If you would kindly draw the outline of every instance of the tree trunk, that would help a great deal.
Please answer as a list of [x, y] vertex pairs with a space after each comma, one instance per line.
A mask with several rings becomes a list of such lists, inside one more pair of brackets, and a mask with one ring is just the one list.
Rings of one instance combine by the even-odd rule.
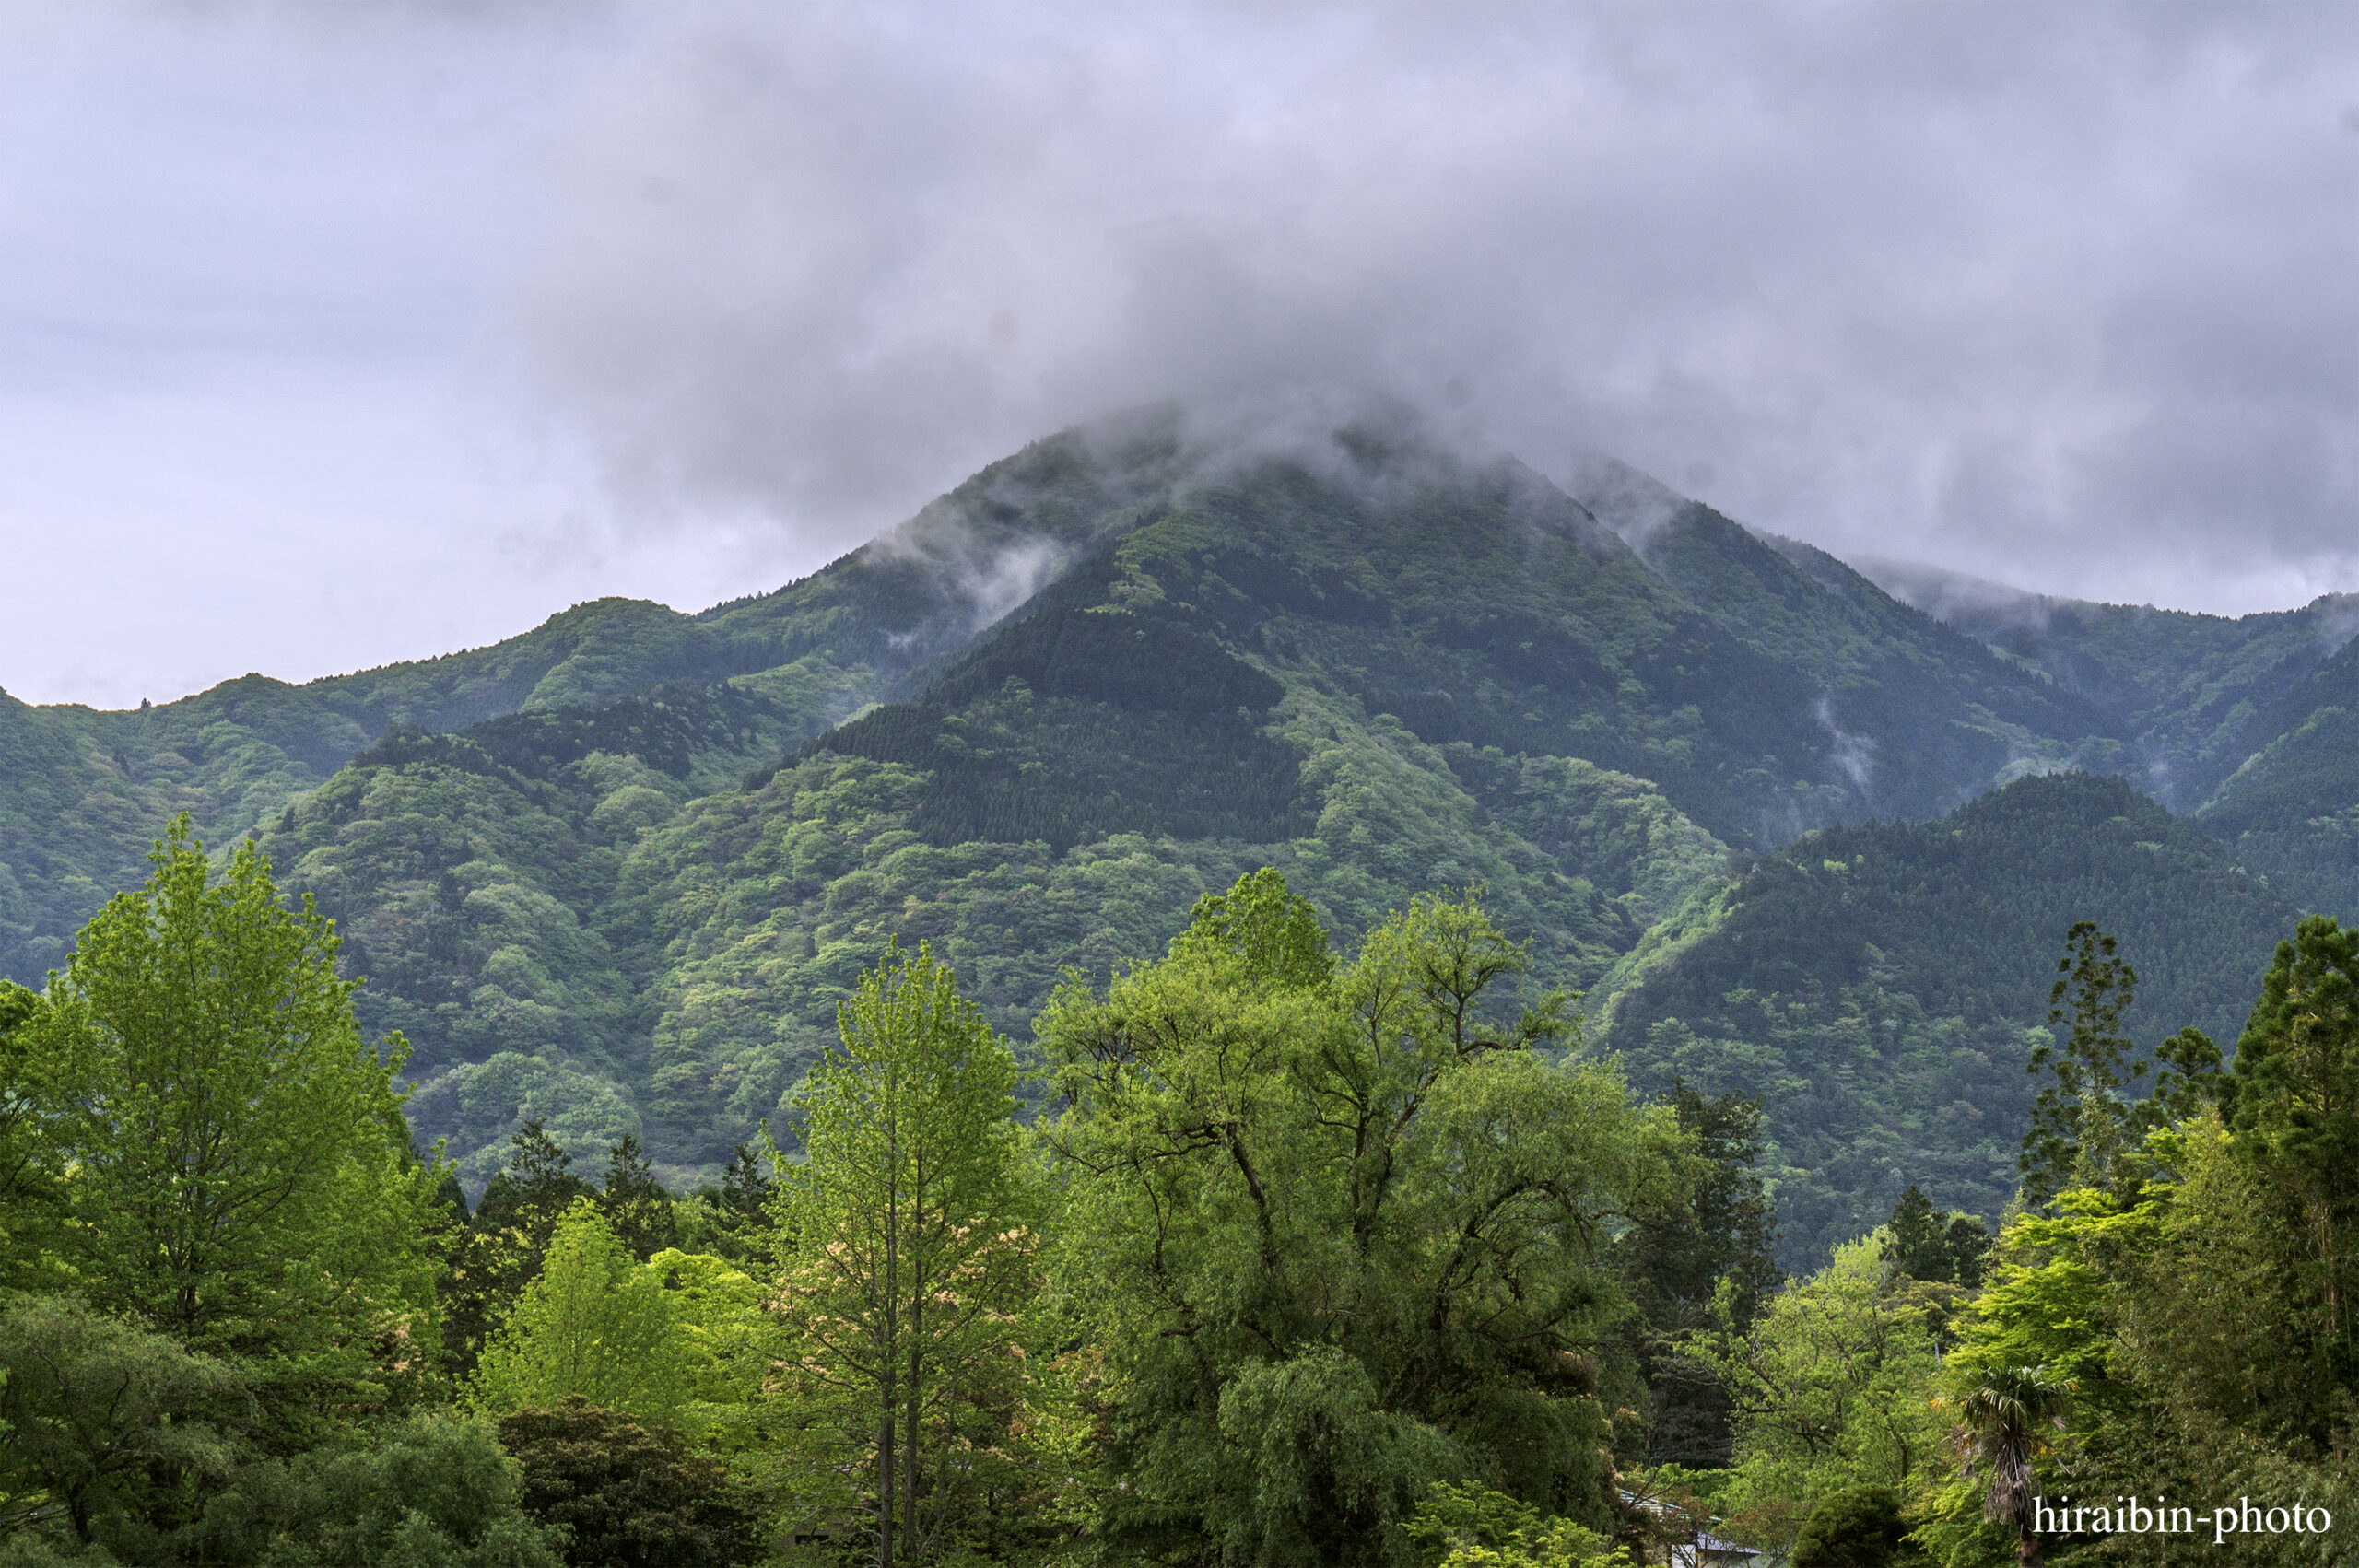
[[898, 1340], [898, 1214], [896, 1206], [888, 1196], [886, 1232], [886, 1256], [882, 1343], [878, 1359], [880, 1410], [878, 1447], [878, 1568], [892, 1568], [894, 1545], [896, 1448], [893, 1426], [899, 1392], [896, 1386]]
[[916, 1321], [913, 1314], [906, 1404], [904, 1445], [907, 1456], [903, 1481], [905, 1517], [902, 1537], [912, 1551], [920, 1539], [920, 1436], [919, 1428], [921, 1353], [916, 1341]]
[[904, 1503], [903, 1543], [914, 1556], [920, 1541], [920, 1415], [921, 1394], [922, 1326], [928, 1290], [923, 1246], [927, 1220], [927, 1146], [921, 1139], [913, 1141], [910, 1214], [914, 1241], [921, 1248], [913, 1258], [910, 1285], [910, 1312], [907, 1324], [909, 1350], [905, 1422], [906, 1466], [903, 1477]]
[[893, 1397], [888, 1375], [879, 1432], [878, 1568], [892, 1568], [895, 1517], [894, 1497], [895, 1455]]

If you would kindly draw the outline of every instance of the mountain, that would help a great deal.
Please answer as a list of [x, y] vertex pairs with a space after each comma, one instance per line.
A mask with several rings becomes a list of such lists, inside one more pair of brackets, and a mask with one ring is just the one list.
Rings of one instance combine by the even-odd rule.
[[1649, 568], [1740, 641], [1804, 678], [1817, 695], [1813, 711], [1837, 741], [1837, 755], [1872, 815], [1935, 815], [1987, 789], [2025, 773], [2076, 766], [2114, 770], [2127, 752], [2121, 715], [2024, 667], [2022, 663], [1897, 599], [1826, 553], [1795, 541], [1755, 533], [1616, 462], [1588, 465], [1574, 480], [1572, 493], [1630, 544]]
[[2075, 920], [2095, 919], [2142, 977], [2128, 1031], [2145, 1047], [2192, 1024], [2231, 1050], [2275, 944], [2298, 917], [2287, 892], [2242, 868], [2226, 847], [2118, 779], [2075, 773], [2025, 778], [1931, 823], [1879, 824], [1819, 834], [1748, 863], [1727, 883], [1696, 894], [1625, 963], [1600, 1036], [1643, 1082], [1661, 1087], [1683, 1078], [1713, 1094], [1737, 1088], [1764, 1096], [1770, 1166], [1789, 1256], [1805, 1259], [1882, 1222], [1908, 1185], [1920, 1186], [1939, 1205], [1995, 1216], [2014, 1189], [2016, 1153], [2036, 1086], [2026, 1074], [2027, 1032], [2044, 1025], [2057, 954]]
[[[1828, 838], [1906, 833], [2016, 779], [2073, 766], [2141, 778], [2148, 732], [2177, 721], [2159, 689], [2075, 685], [1802, 544], [1761, 536], [1627, 470], [1593, 470], [1567, 492], [1510, 460], [1458, 455], [1391, 424], [1278, 452], [1204, 450], [1175, 414], [1154, 412], [1042, 441], [978, 475], [896, 531], [788, 588], [692, 615], [619, 600], [582, 607], [493, 649], [293, 687], [254, 677], [139, 714], [0, 705], [0, 970], [34, 979], [108, 890], [136, 881], [146, 841], [183, 805], [216, 842], [248, 832], [340, 925], [367, 1023], [408, 1036], [420, 1134], [445, 1138], [471, 1184], [487, 1176], [519, 1116], [544, 1116], [575, 1147], [640, 1133], [672, 1181], [706, 1176], [777, 1106], [832, 1031], [834, 1005], [890, 938], [932, 942], [1000, 1026], [1018, 1035], [1068, 967], [1098, 977], [1161, 948], [1198, 895], [1272, 863], [1348, 939], [1422, 889], [1481, 883], [1503, 924], [1532, 941], [1537, 982], [1586, 988], [1592, 1021], [1644, 1071], [1761, 1085], [1782, 1117], [1824, 1044], [1808, 1032], [1764, 1035], [1717, 1001], [1649, 1012], [1688, 963], [1782, 866], [1825, 866]], [[2230, 813], [2209, 837], [2139, 802], [2116, 811], [2175, 868], [2158, 896], [2272, 941], [2288, 907], [2278, 879], [2235, 875], [2294, 849]], [[2039, 965], [2092, 887], [1997, 859], [1930, 860], [1942, 876], [1991, 876], [2041, 919], [1975, 946], [1960, 989], [1920, 1001], [1984, 1042], [2020, 1043], [2013, 935]], [[2251, 800], [2299, 794], [2333, 756], [2339, 685], [2291, 655], [2280, 627], [2241, 676], [2237, 733], [2284, 720], [2252, 743]], [[1814, 1237], [1882, 1190], [1860, 1159], [1903, 1135], [1916, 1103], [1870, 1095], [1832, 1153], [1779, 1130], [1780, 1179], [1801, 1236]], [[2154, 965], [2188, 996], [2241, 997], [2250, 977], [2243, 947], [2167, 943]], [[1978, 1144], [1931, 1138], [1947, 1203], [1980, 1204], [1997, 1169]], [[1818, 981], [1835, 1001], [1864, 983], [1829, 958]], [[1662, 1045], [1671, 1020], [1710, 1045]], [[2021, 1108], [1991, 1090], [1993, 1129]]]
[[2245, 725], [2245, 741], [2260, 744], [2201, 807], [2195, 819], [2202, 827], [2229, 840], [2238, 857], [2281, 882], [2308, 908], [2345, 913], [2359, 911], [2359, 641], [2351, 641]]
[[668, 683], [705, 684], [739, 678], [740, 708], [766, 756], [886, 694], [1023, 599], [1129, 502], [1124, 489], [1177, 457], [1168, 427], [1120, 425], [1045, 440], [980, 474], [887, 536], [796, 585], [689, 616], [650, 603], [611, 598], [579, 606], [495, 647], [293, 685], [253, 673], [180, 701], [113, 713], [71, 705], [34, 708], [0, 693], [0, 974], [33, 982], [66, 951], [72, 933], [109, 893], [142, 879], [147, 850], [170, 813], [187, 809], [216, 840], [245, 834], [397, 726], [448, 731], [512, 713], [594, 707]]
[[2283, 729], [2256, 729], [2256, 714], [2273, 708], [2359, 632], [2359, 594], [2328, 594], [2301, 608], [2235, 618], [2139, 606], [2098, 603], [2038, 595], [1916, 563], [1865, 558], [1858, 566], [1889, 592], [2009, 657], [2038, 670], [2059, 686], [2117, 714], [2130, 743], [2124, 771], [2174, 811], [2196, 811], [2239, 766]]

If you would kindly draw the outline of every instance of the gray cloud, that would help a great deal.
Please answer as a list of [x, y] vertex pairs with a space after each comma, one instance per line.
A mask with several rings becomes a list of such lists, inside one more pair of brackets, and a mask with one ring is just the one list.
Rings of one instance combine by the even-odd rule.
[[1845, 550], [1919, 556], [2056, 591], [2242, 609], [2359, 583], [2359, 134], [2350, 129], [2359, 24], [2333, 6], [1459, 6], [1336, 8], [706, 7], [639, 14], [633, 45], [583, 88], [549, 151], [555, 219], [508, 295], [525, 368], [557, 415], [586, 429], [635, 509], [690, 519], [715, 509], [774, 520], [782, 552], [816, 556], [875, 531], [983, 462], [1060, 425], [1168, 394], [1199, 400], [1303, 384], [1395, 395], [1558, 474], [1579, 448], [1615, 451], [1755, 523]]
[[1371, 398], [1406, 401], [1459, 441], [1568, 476], [1580, 451], [1614, 453], [1749, 522], [1851, 555], [1914, 557], [2040, 591], [2236, 611], [2359, 585], [2359, 15], [2347, 6], [826, 6], [100, 1], [0, 15], [0, 555], [39, 591], [0, 619], [0, 685], [31, 699], [161, 697], [253, 668], [296, 678], [494, 639], [594, 593], [633, 593], [691, 608], [807, 572], [1023, 442], [1069, 423], [1178, 396], [1207, 440], [1284, 442]]

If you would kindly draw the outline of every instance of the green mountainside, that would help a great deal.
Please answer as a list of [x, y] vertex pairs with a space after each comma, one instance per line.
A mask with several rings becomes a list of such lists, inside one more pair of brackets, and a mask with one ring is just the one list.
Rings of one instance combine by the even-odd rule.
[[1813, 712], [1837, 742], [1835, 753], [1872, 815], [1934, 815], [2007, 778], [2067, 766], [2118, 771], [2126, 755], [2124, 718], [1893, 596], [1826, 553], [1795, 541], [1757, 534], [1624, 465], [1608, 462], [1583, 473], [1574, 489], [1592, 513], [1625, 535], [1650, 570], [1745, 644], [1806, 677], [1819, 695]]
[[2044, 1025], [2057, 954], [2072, 923], [2091, 919], [2114, 936], [2142, 982], [2125, 1027], [2146, 1047], [2190, 1024], [2232, 1048], [2259, 977], [2296, 914], [2286, 892], [2240, 868], [2226, 847], [2117, 779], [2075, 773], [2023, 779], [1931, 823], [1874, 825], [1819, 834], [1755, 860], [1654, 930], [1618, 979], [1602, 1042], [1622, 1053], [1637, 1079], [1661, 1086], [1682, 1078], [1713, 1094], [1737, 1088], [1762, 1096], [1786, 1251], [1805, 1258], [1876, 1224], [1912, 1184], [1943, 1207], [1995, 1215], [2015, 1188], [2015, 1156], [2035, 1087], [2025, 1073], [2028, 1032]]
[[[1199, 895], [1273, 863], [1346, 942], [1425, 889], [1482, 883], [1500, 924], [1532, 943], [1535, 982], [1586, 988], [1592, 1022], [1640, 1074], [1765, 1094], [1791, 1244], [1808, 1250], [1879, 1215], [1896, 1169], [1958, 1208], [2003, 1199], [2022, 1108], [2021, 1042], [2055, 944], [2073, 919], [2115, 919], [2157, 1008], [2218, 1031], [2292, 910], [2343, 885], [2294, 873], [2353, 838], [2350, 655], [2321, 666], [2322, 612], [2254, 618], [2239, 643], [2204, 616], [2136, 623], [2176, 677], [2137, 678], [2130, 633], [2108, 634], [2100, 680], [1907, 603], [1812, 547], [1760, 537], [1625, 469], [1561, 490], [1513, 462], [1458, 459], [1401, 431], [1350, 431], [1309, 454], [1214, 460], [1163, 412], [1042, 441], [977, 476], [891, 534], [786, 589], [691, 615], [621, 600], [582, 606], [493, 649], [293, 687], [256, 676], [133, 714], [0, 703], [0, 972], [34, 982], [178, 809], [217, 844], [254, 833], [282, 879], [337, 919], [367, 1024], [411, 1040], [412, 1120], [482, 1182], [525, 1116], [585, 1151], [636, 1132], [672, 1181], [709, 1177], [779, 1105], [833, 1032], [834, 1006], [890, 939], [931, 942], [996, 1025], [1019, 1036], [1068, 966], [1098, 977], [1162, 950]], [[2098, 779], [2014, 779], [2075, 766], [2152, 783], [2165, 740], [2200, 733], [2235, 776], [2194, 825]]]
[[2247, 737], [2259, 746], [2224, 782], [2196, 815], [2202, 827], [2231, 841], [2238, 857], [2281, 882], [2307, 907], [2329, 912], [2359, 910], [2359, 641], [2352, 641], [2248, 724]]
[[2359, 630], [2359, 594], [2326, 595], [2302, 608], [2234, 618], [2141, 606], [2104, 604], [2045, 597], [1909, 562], [1869, 561], [1861, 567], [1894, 595], [2047, 675], [2058, 685], [2118, 714], [2131, 748], [2126, 773], [2175, 811], [2194, 811], [2253, 754], [2290, 725], [2266, 729], [2266, 718]]
[[687, 615], [647, 603], [611, 598], [574, 607], [530, 632], [481, 649], [293, 685], [253, 673], [176, 702], [113, 713], [76, 706], [31, 708], [0, 692], [0, 974], [33, 982], [61, 959], [76, 929], [108, 894], [144, 878], [147, 850], [169, 815], [186, 809], [216, 840], [241, 835], [325, 780], [370, 743], [400, 724], [440, 732], [517, 712], [596, 706], [667, 683], [707, 683], [747, 675], [767, 755], [872, 701], [1020, 602], [1133, 498], [1127, 487], [1149, 482], [1176, 451], [1168, 427], [1144, 425], [1050, 439], [985, 471], [889, 535], [786, 590]]

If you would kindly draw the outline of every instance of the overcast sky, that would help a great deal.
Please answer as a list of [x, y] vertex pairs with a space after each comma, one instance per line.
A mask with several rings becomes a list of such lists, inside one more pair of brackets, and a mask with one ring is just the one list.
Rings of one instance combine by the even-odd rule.
[[1007, 450], [1076, 419], [1163, 397], [1230, 398], [1311, 385], [1408, 397], [1465, 436], [1562, 475], [1583, 450], [1614, 452], [1743, 521], [1848, 553], [1916, 557], [2047, 591], [2239, 613], [2359, 587], [2359, 6], [1370, 6], [359, 5], [0, 7], [0, 686], [29, 701], [158, 701], [252, 669], [298, 679], [498, 639], [586, 597], [620, 592], [693, 609], [807, 573]]

